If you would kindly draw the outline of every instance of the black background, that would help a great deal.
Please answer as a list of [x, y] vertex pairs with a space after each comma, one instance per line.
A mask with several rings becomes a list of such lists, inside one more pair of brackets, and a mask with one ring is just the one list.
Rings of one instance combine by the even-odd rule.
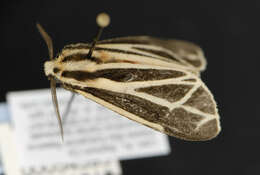
[[188, 40], [197, 43], [204, 49], [208, 62], [207, 70], [202, 73], [202, 78], [214, 95], [218, 105], [221, 118], [222, 132], [215, 140], [204, 142], [188, 142], [171, 138], [172, 154], [167, 156], [134, 160], [121, 161], [124, 175], [137, 174], [176, 174], [180, 175], [197, 174], [205, 175], [234, 174], [260, 175], [260, 139], [259, 86], [259, 72], [257, 68], [259, 64], [259, 35], [260, 13], [260, 1], [242, 1], [238, 0], [220, 1], [201, 0], [187, 1], [174, 0], [170, 1], [123, 1], [88, 1], [63, 1], [51, 0], [47, 1], [25, 0], [10, 0], [2, 2], [0, 20], [1, 24], [0, 31], [1, 54], [0, 63], [1, 86], [0, 101], [5, 101], [6, 92], [10, 91], [43, 88], [49, 87], [49, 83], [43, 72], [43, 62], [49, 59], [47, 49], [35, 26], [36, 21], [41, 23], [53, 39], [56, 53], [66, 44], [81, 42], [90, 42], [96, 34], [97, 28], [95, 21], [96, 15], [100, 12], [107, 11], [112, 17], [111, 25], [103, 32], [102, 38], [109, 38], [118, 36], [147, 35]]

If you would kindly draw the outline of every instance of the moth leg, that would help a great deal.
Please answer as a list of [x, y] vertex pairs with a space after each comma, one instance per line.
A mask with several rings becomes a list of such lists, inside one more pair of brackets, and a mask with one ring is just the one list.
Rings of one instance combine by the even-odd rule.
[[72, 105], [72, 103], [75, 97], [75, 92], [74, 94], [72, 91], [71, 96], [67, 104], [65, 111], [63, 115], [63, 119], [62, 122], [65, 126], [65, 123], [67, 119], [69, 113]]

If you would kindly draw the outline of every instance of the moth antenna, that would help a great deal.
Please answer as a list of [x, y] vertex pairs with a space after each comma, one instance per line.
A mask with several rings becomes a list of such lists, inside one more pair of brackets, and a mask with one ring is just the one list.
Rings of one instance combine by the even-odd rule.
[[[50, 85], [52, 97], [52, 101], [54, 106], [55, 111], [58, 121], [60, 129], [61, 136], [62, 138], [62, 143], [64, 140], [64, 136], [63, 128], [59, 111], [58, 103], [57, 99], [56, 90], [56, 83], [53, 77], [50, 77]], [[42, 26], [38, 23], [37, 22], [36, 26], [40, 33], [47, 45], [49, 53], [50, 60], [52, 60], [54, 59], [53, 54], [53, 43], [51, 38], [45, 31]]]
[[52, 97], [52, 101], [54, 106], [55, 111], [58, 121], [60, 129], [61, 136], [62, 140], [63, 143], [64, 139], [64, 136], [63, 127], [60, 115], [58, 104], [56, 92], [56, 83], [54, 79], [54, 78], [51, 77], [50, 80], [50, 84]]
[[93, 52], [97, 41], [98, 41], [102, 33], [103, 29], [109, 25], [110, 23], [110, 18], [108, 14], [104, 13], [100, 13], [100, 15], [99, 13], [96, 19], [96, 21], [99, 27], [99, 30], [97, 36], [96, 36], [91, 44], [91, 46], [89, 52], [87, 56], [89, 58], [91, 58]]
[[47, 45], [49, 53], [50, 60], [54, 59], [53, 58], [53, 43], [51, 38], [45, 31], [42, 26], [38, 23], [36, 23], [36, 26], [40, 33]]

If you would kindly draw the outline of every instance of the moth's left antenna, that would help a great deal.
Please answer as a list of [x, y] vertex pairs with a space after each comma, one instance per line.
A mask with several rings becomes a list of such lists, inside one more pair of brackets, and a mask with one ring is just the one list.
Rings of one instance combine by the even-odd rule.
[[42, 26], [38, 23], [36, 25], [38, 30], [39, 30], [40, 33], [47, 45], [49, 53], [50, 60], [54, 59], [53, 58], [53, 43], [51, 38], [50, 37], [45, 31]]
[[97, 35], [91, 44], [89, 52], [87, 56], [89, 58], [91, 58], [93, 52], [97, 41], [98, 41], [102, 33], [103, 29], [109, 25], [110, 23], [110, 18], [108, 14], [104, 13], [100, 13], [100, 15], [99, 13], [96, 19], [96, 21], [99, 27], [99, 30]]
[[[59, 110], [57, 98], [56, 91], [56, 82], [53, 77], [50, 77], [50, 89], [51, 87], [52, 100], [56, 114], [59, 124], [61, 135], [62, 141], [64, 140], [63, 133], [63, 128], [61, 119]], [[45, 31], [42, 26], [38, 23], [36, 25], [38, 30], [45, 41], [47, 45], [49, 53], [50, 60], [52, 60], [54, 59], [53, 54], [53, 44], [52, 40], [48, 34]]]

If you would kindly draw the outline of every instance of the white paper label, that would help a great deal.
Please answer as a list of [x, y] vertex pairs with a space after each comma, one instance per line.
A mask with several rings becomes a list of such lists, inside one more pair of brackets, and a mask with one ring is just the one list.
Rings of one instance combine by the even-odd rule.
[[[4, 103], [0, 103], [0, 125], [4, 123], [7, 123], [9, 121], [8, 114], [7, 105]], [[0, 149], [0, 151], [0, 174], [4, 174], [2, 164], [2, 154]], [[0, 147], [1, 149], [1, 140], [0, 142]]]
[[18, 166], [16, 144], [15, 146], [13, 136], [13, 131], [8, 123], [0, 123], [0, 147], [3, 154], [4, 171], [2, 173], [6, 175], [73, 175], [109, 175], [107, 174], [114, 175], [122, 175], [122, 170], [120, 164], [118, 160], [111, 160], [95, 162], [90, 162], [78, 164], [54, 164], [50, 166], [46, 167], [41, 167], [21, 168]]
[[[61, 139], [57, 120], [55, 115], [53, 106], [51, 100], [50, 90], [33, 90], [35, 91], [13, 92], [8, 94], [8, 102], [15, 130], [16, 141], [18, 148], [18, 161], [22, 167], [31, 167], [48, 166], [61, 163], [75, 163], [79, 164], [83, 162], [91, 162], [100, 160], [117, 159], [129, 159], [146, 157], [169, 154], [170, 148], [167, 136], [130, 120], [115, 113], [79, 95], [75, 99], [72, 104], [72, 108], [64, 125], [64, 143], [61, 143]], [[58, 89], [57, 92], [61, 115], [65, 109], [71, 93], [67, 91]]]

